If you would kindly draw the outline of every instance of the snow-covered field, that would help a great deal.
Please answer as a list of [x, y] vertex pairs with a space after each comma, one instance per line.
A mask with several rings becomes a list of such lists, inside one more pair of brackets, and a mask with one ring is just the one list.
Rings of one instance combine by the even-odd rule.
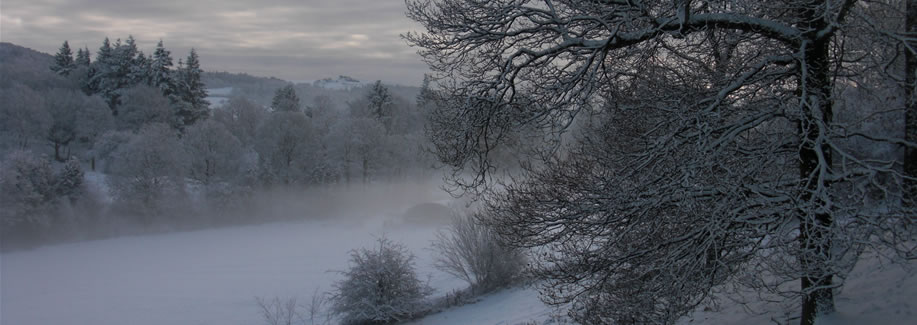
[[[437, 227], [433, 225], [403, 225], [393, 220], [394, 211], [378, 210], [375, 215], [333, 220], [326, 219], [288, 223], [279, 223], [91, 241], [44, 247], [0, 255], [0, 325], [103, 324], [189, 324], [252, 325], [263, 324], [254, 297], [298, 297], [300, 302], [308, 302], [315, 290], [328, 291], [341, 276], [333, 271], [346, 269], [350, 250], [370, 245], [380, 235], [406, 244], [417, 256], [416, 265], [421, 276], [429, 278], [438, 295], [464, 287], [464, 283], [434, 269], [432, 252], [428, 248]], [[856, 267], [847, 285], [837, 298], [839, 314], [824, 324], [917, 324], [917, 278], [897, 266], [879, 267], [877, 263], [865, 262]], [[557, 324], [551, 321], [554, 310], [538, 301], [536, 289], [515, 288], [481, 297], [478, 303], [452, 308], [416, 321], [412, 325], [479, 325]], [[773, 324], [771, 317], [781, 315], [773, 311], [766, 315], [749, 315], [739, 306], [724, 302], [720, 310], [696, 313], [679, 324]]]
[[430, 285], [444, 291], [463, 287], [462, 283], [432, 268], [431, 252], [427, 248], [434, 235], [433, 227], [383, 227], [381, 223], [371, 220], [360, 224], [326, 221], [283, 223], [93, 241], [46, 247], [33, 250], [3, 254], [0, 263], [2, 270], [2, 297], [0, 315], [3, 325], [60, 324], [261, 324], [254, 297], [299, 297], [300, 301], [307, 301], [315, 290], [329, 290], [332, 283], [341, 277], [332, 271], [347, 268], [349, 250], [371, 244], [375, 237], [383, 235], [406, 244], [417, 256], [417, 266], [422, 276], [431, 275]]

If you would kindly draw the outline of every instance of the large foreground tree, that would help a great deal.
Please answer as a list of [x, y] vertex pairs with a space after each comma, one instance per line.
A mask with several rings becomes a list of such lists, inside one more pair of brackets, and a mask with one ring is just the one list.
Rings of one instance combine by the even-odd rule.
[[902, 2], [885, 1], [825, 0], [727, 1], [408, 0], [408, 16], [422, 24], [428, 33], [405, 35], [437, 74], [443, 100], [432, 114], [434, 146], [439, 158], [456, 169], [456, 185], [485, 190], [494, 164], [492, 153], [521, 129], [535, 128], [550, 134], [574, 133], [572, 144], [534, 155], [518, 181], [488, 192], [488, 221], [510, 243], [539, 250], [538, 273], [547, 279], [547, 301], [572, 304], [571, 314], [583, 323], [672, 323], [712, 297], [712, 289], [736, 285], [801, 301], [801, 324], [813, 324], [817, 316], [834, 311], [834, 293], [863, 249], [875, 246], [914, 258], [914, 198], [902, 188], [914, 178], [903, 172], [903, 153], [917, 146], [904, 137], [905, 102], [902, 88], [912, 88], [914, 69], [905, 67], [903, 54], [912, 55]]

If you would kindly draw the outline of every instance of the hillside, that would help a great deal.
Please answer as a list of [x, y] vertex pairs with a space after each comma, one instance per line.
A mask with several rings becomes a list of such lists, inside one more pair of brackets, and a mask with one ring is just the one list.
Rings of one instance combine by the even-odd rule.
[[[242, 97], [262, 106], [269, 106], [276, 90], [288, 84], [292, 83], [303, 105], [310, 106], [318, 105], [316, 100], [325, 103], [329, 103], [338, 109], [344, 109], [351, 103], [364, 97], [370, 85], [375, 81], [358, 80], [344, 76], [340, 76], [336, 79], [328, 78], [312, 81], [288, 81], [272, 77], [260, 77], [241, 73], [219, 72], [205, 72], [202, 78], [208, 89], [230, 90], [228, 92], [210, 93], [218, 99], [210, 102], [223, 102], [219, 98]], [[392, 94], [404, 104], [412, 105], [421, 88], [414, 86], [407, 86], [391, 84], [386, 84]]]
[[6, 42], [0, 42], [0, 88], [7, 88], [18, 82], [26, 85], [34, 89], [46, 89], [58, 87], [67, 87], [68, 81], [64, 78], [60, 77], [49, 69], [54, 59], [51, 55], [28, 48]]

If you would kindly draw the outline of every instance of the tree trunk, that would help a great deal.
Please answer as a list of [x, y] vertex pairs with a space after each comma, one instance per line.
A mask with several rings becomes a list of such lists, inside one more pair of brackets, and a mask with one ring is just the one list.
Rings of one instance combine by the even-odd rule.
[[[905, 69], [906, 82], [905, 86], [906, 100], [905, 123], [905, 139], [911, 143], [917, 143], [917, 99], [914, 98], [915, 94], [915, 82], [917, 82], [917, 57], [914, 53], [912, 50], [905, 50], [905, 56], [906, 60]], [[905, 151], [904, 168], [906, 176], [911, 178], [905, 182], [908, 191], [911, 191], [909, 197], [913, 199], [917, 193], [917, 159], [917, 149], [910, 147], [906, 147]], [[905, 25], [906, 31], [912, 35], [917, 32], [917, 0], [908, 0], [906, 3], [906, 20]], [[912, 47], [917, 46], [917, 44], [911, 43]], [[908, 204], [913, 204], [913, 202], [904, 202]]]
[[829, 76], [829, 49], [830, 37], [816, 38], [817, 32], [827, 27], [826, 14], [826, 1], [822, 0], [811, 1], [801, 16], [801, 29], [806, 31], [805, 38], [806, 43], [798, 92], [802, 111], [802, 118], [799, 124], [799, 130], [802, 143], [799, 153], [800, 179], [804, 182], [801, 200], [804, 207], [799, 213], [800, 240], [801, 252], [799, 258], [804, 276], [800, 279], [803, 296], [800, 325], [813, 325], [817, 316], [834, 312], [833, 281], [833, 274], [829, 267], [831, 256], [831, 237], [830, 232], [834, 217], [823, 209], [824, 202], [820, 197], [828, 185], [821, 178], [831, 166], [832, 159], [830, 149], [822, 138], [832, 119], [832, 104], [831, 99], [832, 87]]
[[64, 161], [61, 158], [59, 151], [60, 152], [61, 143], [55, 142], [54, 145], [54, 156], [56, 161], [60, 162]]
[[362, 161], [362, 181], [365, 186], [368, 182], [368, 161], [369, 160], [364, 157]]

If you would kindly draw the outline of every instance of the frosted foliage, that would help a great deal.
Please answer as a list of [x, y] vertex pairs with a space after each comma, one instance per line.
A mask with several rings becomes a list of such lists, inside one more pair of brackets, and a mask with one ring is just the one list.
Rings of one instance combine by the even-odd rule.
[[170, 199], [183, 196], [184, 190], [183, 181], [184, 173], [188, 168], [188, 157], [179, 140], [176, 131], [167, 125], [163, 124], [151, 124], [144, 127], [125, 144], [119, 147], [109, 167], [113, 175], [110, 179], [113, 196], [122, 204], [136, 207], [135, 211], [142, 214], [156, 214], [163, 211], [163, 204]]
[[272, 112], [258, 129], [255, 145], [255, 149], [259, 155], [259, 164], [263, 181], [275, 184], [288, 185], [308, 183], [308, 174], [316, 160], [313, 154], [318, 148], [316, 140], [310, 123], [302, 112]]
[[151, 123], [162, 123], [174, 126], [177, 122], [173, 114], [170, 102], [158, 89], [144, 85], [139, 85], [123, 91], [123, 103], [119, 110], [117, 117], [119, 129], [138, 130], [144, 125]]
[[430, 288], [416, 276], [414, 265], [414, 256], [402, 245], [381, 237], [373, 249], [365, 248], [351, 252], [351, 269], [340, 273], [346, 278], [333, 286], [336, 290], [332, 298], [332, 311], [342, 316], [342, 324], [366, 324], [387, 323], [408, 319], [424, 307], [424, 298], [430, 294]]
[[244, 98], [237, 97], [233, 97], [225, 104], [221, 110], [215, 110], [213, 118], [221, 121], [234, 136], [245, 145], [250, 145], [254, 140], [259, 126], [268, 115], [268, 111], [264, 108], [259, 106]]
[[3, 140], [2, 145], [16, 149], [27, 149], [45, 136], [51, 125], [52, 119], [47, 109], [45, 101], [40, 94], [23, 85], [17, 85], [10, 88], [0, 90], [0, 134]]
[[6, 156], [0, 166], [0, 207], [0, 227], [4, 229], [3, 233], [7, 236], [6, 230], [22, 230], [22, 226], [32, 227], [26, 231], [35, 231], [35, 227], [45, 226], [49, 223], [52, 210], [49, 203], [54, 197], [54, 188], [55, 184], [53, 172], [48, 161], [40, 158], [27, 151], [13, 151]]
[[277, 90], [273, 99], [271, 107], [275, 111], [297, 112], [302, 110], [300, 100], [295, 91], [292, 85], [287, 85]]
[[222, 123], [211, 120], [207, 120], [188, 127], [182, 140], [189, 155], [190, 161], [190, 171], [189, 176], [194, 179], [206, 184], [218, 181], [226, 181], [238, 175], [241, 166], [242, 150], [241, 144], [236, 137], [231, 134]]

